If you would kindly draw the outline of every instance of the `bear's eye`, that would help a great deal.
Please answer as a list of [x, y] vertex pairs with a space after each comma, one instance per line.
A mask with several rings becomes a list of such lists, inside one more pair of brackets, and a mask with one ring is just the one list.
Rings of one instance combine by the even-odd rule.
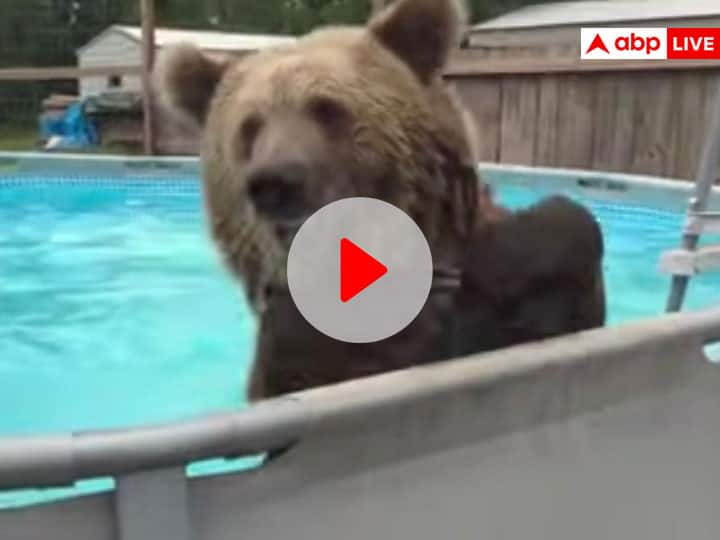
[[261, 116], [257, 114], [253, 114], [244, 119], [240, 128], [240, 143], [243, 154], [246, 158], [249, 157], [252, 152], [255, 142], [263, 126], [263, 120]]
[[319, 123], [324, 126], [332, 128], [340, 127], [348, 122], [351, 116], [349, 111], [342, 103], [327, 97], [315, 97], [308, 102], [308, 109], [310, 113], [315, 119]]

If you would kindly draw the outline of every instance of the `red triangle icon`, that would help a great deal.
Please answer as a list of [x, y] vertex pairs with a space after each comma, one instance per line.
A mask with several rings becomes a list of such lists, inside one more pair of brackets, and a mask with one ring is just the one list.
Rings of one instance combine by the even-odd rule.
[[340, 298], [343, 303], [347, 302], [356, 296], [388, 272], [387, 267], [349, 240], [344, 238], [340, 242]]
[[591, 52], [596, 49], [599, 49], [609, 54], [609, 51], [601, 37], [598, 32], [593, 40], [590, 45], [586, 53], [587, 54]]

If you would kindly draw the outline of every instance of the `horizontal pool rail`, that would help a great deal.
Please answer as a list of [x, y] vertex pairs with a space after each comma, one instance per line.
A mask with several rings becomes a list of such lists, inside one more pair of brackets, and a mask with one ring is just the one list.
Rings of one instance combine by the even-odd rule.
[[0, 438], [0, 489], [35, 488], [72, 485], [77, 481], [88, 478], [130, 474], [156, 468], [179, 466], [209, 458], [233, 458], [257, 455], [287, 447], [299, 439], [310, 415], [296, 400], [289, 397], [264, 402], [243, 411], [213, 415], [189, 421], [130, 429], [72, 433], [41, 437]]

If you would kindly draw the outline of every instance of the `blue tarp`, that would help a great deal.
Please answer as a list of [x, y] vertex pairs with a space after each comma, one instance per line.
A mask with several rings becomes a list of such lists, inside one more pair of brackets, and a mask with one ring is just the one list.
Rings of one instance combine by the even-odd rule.
[[44, 116], [40, 121], [40, 130], [42, 139], [48, 142], [48, 148], [57, 149], [64, 149], [69, 148], [80, 149], [99, 145], [100, 138], [94, 123], [85, 115], [85, 105], [82, 101], [70, 106], [61, 117]]

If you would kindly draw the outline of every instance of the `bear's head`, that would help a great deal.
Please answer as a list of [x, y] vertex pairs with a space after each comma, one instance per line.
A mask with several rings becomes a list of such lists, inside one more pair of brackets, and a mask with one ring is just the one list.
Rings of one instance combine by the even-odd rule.
[[315, 31], [291, 45], [269, 49], [238, 59], [211, 57], [188, 45], [176, 47], [160, 60], [156, 77], [164, 103], [173, 111], [203, 130], [202, 162], [205, 199], [213, 235], [232, 270], [242, 279], [252, 300], [268, 287], [284, 287], [286, 258], [291, 239], [303, 220], [326, 204], [342, 198], [359, 196], [380, 198], [404, 210], [416, 221], [428, 239], [435, 262], [451, 264], [473, 219], [478, 199], [469, 121], [455, 97], [440, 79], [451, 52], [460, 42], [466, 14], [459, 0], [400, 0], [373, 18], [365, 28], [335, 27]]

